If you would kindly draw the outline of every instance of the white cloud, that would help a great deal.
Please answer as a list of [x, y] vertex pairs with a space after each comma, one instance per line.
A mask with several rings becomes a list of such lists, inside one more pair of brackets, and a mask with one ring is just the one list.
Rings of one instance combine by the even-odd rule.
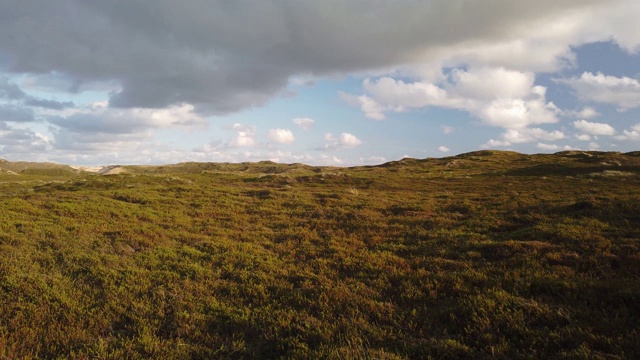
[[573, 121], [573, 126], [577, 129], [591, 135], [614, 135], [616, 132], [614, 128], [608, 124], [602, 123], [589, 122], [585, 120]]
[[290, 130], [284, 129], [271, 129], [268, 134], [269, 139], [270, 139], [275, 142], [282, 144], [290, 144], [294, 142], [295, 138], [293, 134]]
[[593, 142], [592, 141], [589, 145], [590, 150], [596, 150], [600, 149], [600, 145], [597, 143]]
[[255, 127], [238, 123], [236, 123], [231, 126], [231, 129], [236, 133], [234, 137], [228, 141], [227, 145], [231, 147], [252, 147], [256, 144], [255, 137]]
[[557, 82], [565, 84], [569, 86], [576, 91], [578, 97], [585, 101], [615, 105], [621, 111], [625, 111], [633, 108], [640, 107], [640, 81], [627, 77], [620, 77], [608, 76], [601, 73], [594, 74], [590, 72], [584, 72], [579, 78], [561, 79], [557, 80]]
[[439, 148], [438, 146], [438, 151], [443, 152], [441, 153], [446, 153], [450, 151], [450, 149], [448, 147], [444, 146], [440, 146]]
[[538, 143], [537, 146], [539, 149], [547, 151], [555, 151], [559, 149], [560, 147], [560, 146], [553, 144]]
[[575, 118], [586, 119], [590, 119], [601, 115], [592, 107], [586, 107], [581, 110], [577, 111], [566, 111], [562, 114], [568, 116]]
[[448, 134], [452, 134], [455, 130], [456, 129], [450, 126], [443, 126], [445, 125], [441, 126], [441, 127], [443, 134], [448, 135]]
[[316, 122], [312, 119], [307, 117], [302, 117], [304, 118], [294, 118], [292, 121], [294, 124], [306, 130], [311, 128], [315, 123]]
[[624, 130], [622, 135], [615, 136], [616, 140], [631, 141], [635, 141], [640, 140], [640, 123], [638, 123], [630, 128], [629, 130]]
[[360, 157], [359, 159], [361, 163], [370, 164], [381, 164], [387, 161], [385, 157], [377, 156], [370, 156], [368, 157]]
[[363, 143], [355, 136], [349, 133], [342, 133], [340, 136], [339, 140], [339, 144], [346, 147], [355, 147]]
[[117, 109], [109, 108], [105, 102], [94, 102], [88, 107], [59, 112], [63, 115], [47, 115], [48, 122], [64, 130], [75, 133], [110, 134], [133, 134], [152, 129], [181, 127], [188, 128], [202, 128], [207, 125], [206, 121], [199, 115], [195, 113], [193, 105], [185, 104], [159, 109], [134, 108], [130, 109]]
[[319, 165], [323, 165], [338, 166], [343, 164], [344, 162], [342, 159], [336, 156], [330, 156], [325, 154], [321, 154], [317, 161]]
[[497, 99], [505, 99], [524, 98], [531, 94], [535, 77], [533, 73], [510, 70], [500, 67], [493, 68], [485, 67], [481, 67], [468, 70], [455, 69], [451, 71], [450, 93], [456, 94], [458, 98], [491, 101]]
[[575, 139], [582, 141], [591, 141], [591, 136], [587, 134], [578, 134], [574, 136], [577, 138]]
[[510, 142], [503, 140], [499, 140], [491, 139], [486, 143], [481, 145], [480, 147], [485, 149], [489, 148], [504, 147], [512, 145]]
[[556, 123], [558, 120], [556, 116], [558, 110], [553, 103], [546, 103], [543, 97], [540, 97], [527, 100], [523, 99], [502, 99], [496, 100], [482, 108], [480, 114], [480, 118], [488, 125], [510, 129], [523, 129], [530, 125]]
[[554, 123], [558, 121], [557, 115], [560, 111], [554, 104], [545, 100], [546, 91], [544, 87], [534, 85], [534, 77], [532, 73], [509, 70], [502, 68], [474, 68], [467, 70], [454, 69], [450, 73], [448, 79], [439, 84], [417, 81], [410, 83], [388, 77], [383, 77], [376, 80], [364, 79], [363, 88], [368, 95], [357, 96], [343, 93], [342, 98], [354, 105], [359, 105], [366, 116], [373, 119], [382, 120], [387, 112], [398, 112], [432, 106], [463, 110], [475, 115], [488, 125], [512, 129], [524, 128], [533, 124]]
[[542, 129], [538, 128], [528, 128], [519, 130], [511, 129], [508, 130], [502, 134], [503, 138], [512, 143], [523, 143], [541, 139], [542, 140], [552, 141], [564, 139], [565, 135], [560, 131], [546, 131]]
[[484, 148], [505, 147], [515, 144], [527, 143], [539, 140], [552, 141], [560, 140], [565, 138], [565, 134], [560, 131], [548, 131], [538, 128], [526, 128], [522, 129], [509, 129], [502, 133], [500, 140], [491, 139], [480, 147]]
[[336, 149], [353, 148], [358, 146], [362, 144], [361, 140], [358, 139], [355, 135], [348, 133], [342, 133], [339, 137], [335, 137], [332, 133], [325, 133], [324, 138], [327, 142], [324, 147], [326, 149]]
[[339, 95], [342, 100], [353, 106], [359, 106], [367, 118], [375, 120], [383, 120], [386, 118], [385, 113], [391, 110], [390, 106], [389, 108], [381, 105], [369, 96], [363, 95], [358, 96], [350, 94], [340, 91]]

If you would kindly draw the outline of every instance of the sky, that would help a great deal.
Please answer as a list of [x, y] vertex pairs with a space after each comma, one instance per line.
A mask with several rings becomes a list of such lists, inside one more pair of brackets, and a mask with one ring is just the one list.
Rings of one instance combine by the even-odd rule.
[[550, 153], [567, 150], [633, 151], [640, 149], [640, 0], [323, 0], [116, 0], [94, 1], [70, 0], [0, 0], [0, 158], [15, 161], [50, 161], [74, 165], [161, 164], [190, 161], [233, 162], [270, 160], [275, 162], [346, 166], [378, 164], [407, 157], [442, 157], [483, 149], [513, 150], [523, 153]]

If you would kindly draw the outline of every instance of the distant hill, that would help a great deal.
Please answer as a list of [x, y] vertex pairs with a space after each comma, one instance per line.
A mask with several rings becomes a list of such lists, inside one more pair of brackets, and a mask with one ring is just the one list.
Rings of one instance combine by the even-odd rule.
[[358, 166], [347, 168], [320, 166], [312, 166], [298, 163], [290, 164], [282, 164], [269, 161], [234, 163], [190, 162], [162, 165], [116, 165], [85, 167], [75, 167], [55, 163], [21, 162], [10, 162], [0, 158], [0, 174], [19, 175], [68, 176], [89, 173], [104, 175], [128, 174], [133, 175], [207, 174], [238, 174], [295, 178], [305, 178], [330, 174], [379, 172], [383, 171], [417, 173], [427, 176], [443, 176], [447, 177], [483, 175], [540, 176], [604, 175], [608, 176], [640, 174], [640, 151], [624, 153], [616, 152], [582, 151], [564, 151], [552, 154], [523, 154], [511, 151], [481, 150], [448, 157], [420, 159], [408, 158], [372, 166]]
[[68, 176], [77, 175], [80, 171], [68, 165], [46, 162], [41, 163], [37, 162], [11, 162], [0, 158], [0, 174], [17, 175], [31, 175], [54, 176]]

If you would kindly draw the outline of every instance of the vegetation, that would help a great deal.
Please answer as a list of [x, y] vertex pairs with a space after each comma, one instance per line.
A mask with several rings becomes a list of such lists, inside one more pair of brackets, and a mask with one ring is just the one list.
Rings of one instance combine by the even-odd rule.
[[158, 167], [119, 166], [116, 175], [99, 175], [57, 167], [12, 168], [7, 161], [0, 164], [0, 358], [140, 359], [145, 358], [205, 359], [216, 358], [362, 358], [391, 359], [416, 358], [640, 358], [640, 153], [565, 152], [552, 155], [525, 155], [509, 152], [482, 151], [441, 159], [406, 159], [373, 167], [325, 168], [264, 162], [252, 164], [212, 164], [190, 163]]

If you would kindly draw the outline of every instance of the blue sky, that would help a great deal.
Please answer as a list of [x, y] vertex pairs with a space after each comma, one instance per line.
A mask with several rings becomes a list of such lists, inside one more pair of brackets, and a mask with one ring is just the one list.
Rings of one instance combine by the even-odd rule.
[[487, 0], [482, 2], [405, 0], [337, 1], [273, 0], [160, 2], [147, 0], [92, 2], [73, 0], [15, 0], [0, 4], [0, 157], [8, 160], [53, 161], [75, 165], [154, 164], [194, 161], [233, 162], [270, 160], [279, 162], [345, 166], [382, 163], [407, 156], [419, 158], [448, 156], [481, 149], [503, 149], [532, 154], [571, 150], [633, 151], [640, 149], [640, 3], [635, 0], [587, 0], [539, 1]]

